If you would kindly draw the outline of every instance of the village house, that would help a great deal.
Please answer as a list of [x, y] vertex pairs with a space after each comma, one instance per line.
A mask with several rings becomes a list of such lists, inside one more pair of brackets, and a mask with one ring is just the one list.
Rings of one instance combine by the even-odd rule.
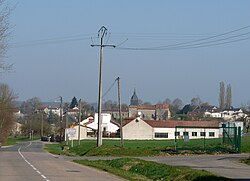
[[73, 107], [75, 108], [69, 109], [67, 111], [67, 115], [74, 116], [75, 116], [75, 117], [79, 115], [79, 108], [77, 107]]
[[226, 109], [221, 112], [221, 117], [226, 121], [233, 121], [243, 118], [247, 117], [247, 114], [244, 113], [242, 109], [238, 108], [229, 108], [231, 109]]
[[188, 115], [197, 115], [199, 114], [203, 116], [203, 117], [218, 118], [222, 119], [225, 121], [234, 121], [242, 119], [247, 117], [247, 114], [244, 113], [242, 109], [238, 108], [235, 108], [231, 107], [230, 109], [226, 109], [222, 110], [218, 108], [215, 106], [201, 106], [191, 112], [188, 113]]
[[56, 106], [42, 106], [38, 108], [37, 111], [43, 111], [45, 114], [50, 115], [48, 114], [52, 113], [56, 115], [60, 116], [61, 112], [61, 108]]
[[[119, 114], [120, 114], [118, 109], [114, 109], [106, 110], [108, 109], [104, 110], [103, 109], [103, 113], [107, 113], [111, 115], [112, 121], [113, 119], [115, 120], [119, 120], [120, 116]], [[128, 109], [122, 109], [121, 112], [121, 116], [124, 120], [125, 119], [129, 117], [129, 114]]]
[[186, 136], [190, 139], [197, 139], [206, 137], [209, 138], [219, 138], [219, 121], [189, 121], [167, 120], [164, 121], [160, 120], [144, 120], [143, 118], [137, 117], [137, 118], [126, 121], [123, 127], [123, 138], [130, 140], [141, 140], [164, 139], [173, 139], [178, 138], [176, 139], [182, 138]]
[[[80, 139], [86, 139], [91, 137], [95, 137], [98, 129], [98, 113], [96, 113], [94, 117], [90, 116], [80, 122]], [[102, 125], [101, 125], [104, 136], [110, 137], [111, 134], [116, 134], [119, 128], [119, 125], [111, 120], [111, 115], [107, 113], [102, 113]], [[79, 125], [77, 124], [73, 125], [72, 124], [71, 128], [75, 129], [76, 134], [74, 134], [76, 135], [70, 138], [74, 140], [77, 139], [78, 139], [78, 135]], [[65, 133], [67, 134], [67, 130], [69, 129], [66, 129]]]
[[[138, 116], [138, 114], [141, 114], [142, 118], [148, 120], [165, 120], [170, 119], [171, 115], [170, 108], [169, 104], [165, 104], [147, 105], [141, 105], [139, 104], [139, 100], [136, 94], [136, 93], [135, 89], [134, 92], [131, 98], [129, 107], [127, 108], [129, 109], [123, 109], [121, 110], [121, 114], [123, 119], [130, 118], [132, 117], [133, 118]], [[111, 114], [113, 120], [119, 120], [119, 110], [117, 109], [114, 109], [110, 110], [105, 110], [102, 112]]]

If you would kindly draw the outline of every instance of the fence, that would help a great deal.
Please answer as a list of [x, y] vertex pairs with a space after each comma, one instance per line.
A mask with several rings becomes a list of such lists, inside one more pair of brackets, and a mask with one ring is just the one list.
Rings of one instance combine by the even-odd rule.
[[175, 149], [178, 150], [188, 150], [198, 151], [221, 152], [229, 152], [240, 153], [241, 151], [241, 127], [237, 127], [230, 125], [223, 124], [222, 127], [209, 127], [187, 126], [176, 126], [175, 129]]

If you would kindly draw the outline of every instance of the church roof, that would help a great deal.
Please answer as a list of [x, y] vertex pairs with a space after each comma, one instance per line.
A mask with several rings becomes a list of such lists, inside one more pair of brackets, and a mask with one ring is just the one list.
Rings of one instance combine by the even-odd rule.
[[136, 90], [134, 90], [134, 92], [131, 98], [130, 105], [138, 105], [139, 104], [139, 100], [136, 94]]

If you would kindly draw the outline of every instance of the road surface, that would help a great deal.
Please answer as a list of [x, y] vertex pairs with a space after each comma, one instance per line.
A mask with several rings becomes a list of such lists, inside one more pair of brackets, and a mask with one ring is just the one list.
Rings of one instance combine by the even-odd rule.
[[58, 157], [43, 151], [42, 147], [43, 142], [29, 142], [21, 143], [12, 147], [8, 147], [0, 148], [0, 180], [3, 181], [67, 181], [124, 181], [124, 179], [119, 178], [110, 174], [106, 172], [99, 171], [95, 169], [88, 167], [82, 166], [65, 159], [59, 159]]
[[[70, 157], [53, 155], [43, 151], [43, 142], [31, 142], [21, 143], [12, 147], [0, 148], [0, 180], [15, 181], [79, 181], [77, 180], [86, 181], [125, 181], [122, 179], [104, 172], [91, 168], [76, 164], [71, 161], [74, 159], [86, 159], [90, 160], [105, 159], [114, 159], [110, 157]], [[250, 181], [250, 166], [239, 162], [242, 159], [248, 158], [250, 154], [225, 154], [223, 155], [212, 155], [166, 156], [162, 157], [158, 156], [154, 157], [139, 157], [142, 159], [170, 165], [187, 166], [195, 169], [206, 170], [219, 175], [237, 180], [238, 181]]]
[[250, 166], [240, 162], [241, 159], [245, 159], [249, 157], [249, 154], [225, 154], [221, 155], [200, 155], [182, 156], [178, 156], [156, 157], [147, 157], [141, 158], [149, 161], [153, 161], [165, 164], [179, 166], [185, 166], [201, 170], [206, 170], [215, 174], [229, 178], [239, 181], [250, 181]]

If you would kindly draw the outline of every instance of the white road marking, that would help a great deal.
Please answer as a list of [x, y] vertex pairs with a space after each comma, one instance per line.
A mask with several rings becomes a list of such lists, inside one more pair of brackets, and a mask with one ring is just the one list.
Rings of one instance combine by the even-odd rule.
[[[48, 179], [47, 178], [47, 177], [43, 175], [40, 171], [27, 160], [21, 152], [21, 147], [19, 147], [18, 152], [19, 154], [28, 165], [35, 171], [44, 179], [47, 181], [51, 181]], [[24, 148], [26, 148], [30, 146], [31, 146], [32, 142], [29, 142], [31, 143]]]

